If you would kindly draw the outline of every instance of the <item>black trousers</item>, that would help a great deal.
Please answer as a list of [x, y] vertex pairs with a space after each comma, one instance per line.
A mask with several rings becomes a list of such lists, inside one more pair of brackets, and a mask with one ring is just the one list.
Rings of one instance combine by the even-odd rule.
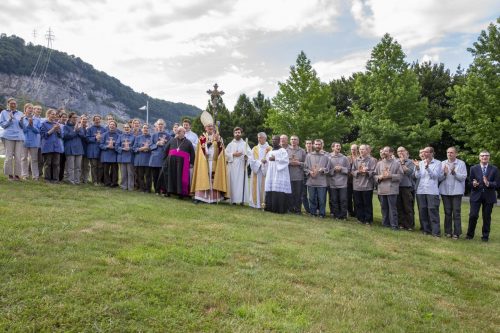
[[347, 218], [347, 187], [343, 188], [332, 188], [328, 187], [329, 199], [329, 205], [331, 214], [334, 218], [343, 219]]
[[288, 209], [288, 205], [287, 194], [282, 192], [277, 192], [271, 191], [265, 193], [265, 211], [274, 212], [274, 213], [283, 214], [287, 213]]
[[89, 159], [91, 167], [91, 171], [92, 181], [95, 184], [103, 184], [104, 182], [103, 177], [104, 173], [103, 166], [99, 159]]
[[44, 176], [45, 180], [50, 181], [58, 181], [59, 179], [60, 163], [60, 154], [58, 153], [45, 153], [47, 154], [43, 154], [44, 166], [43, 168], [44, 172]]
[[355, 217], [356, 215], [357, 217], [355, 208], [353, 190], [353, 186], [352, 182], [348, 182], [347, 189], [347, 209], [349, 216]]
[[358, 221], [364, 223], [373, 224], [373, 204], [372, 200], [373, 194], [373, 189], [368, 191], [353, 191], [356, 214]]
[[66, 156], [65, 154], [60, 154], [59, 172], [58, 179], [59, 177], [59, 181], [63, 181], [64, 179]]
[[302, 196], [301, 194], [302, 200], [302, 204], [307, 214], [310, 214], [310, 210], [309, 203], [307, 187], [306, 185], [307, 179], [305, 176], [304, 179], [302, 183]]
[[491, 222], [491, 216], [494, 204], [492, 203], [486, 203], [484, 199], [481, 199], [481, 201], [471, 201], [470, 204], [469, 225], [468, 226], [467, 237], [472, 238], [474, 237], [476, 227], [479, 215], [479, 211], [482, 205], [482, 217], [483, 221], [482, 232], [482, 240], [488, 240], [489, 238]]
[[162, 168], [160, 167], [150, 167], [151, 176], [154, 189], [155, 193], [160, 193], [160, 185], [158, 182], [159, 180], [159, 176]]
[[103, 163], [104, 183], [105, 186], [109, 186], [114, 187], [118, 186], [118, 163]]
[[136, 167], [138, 178], [139, 189], [144, 192], [149, 193], [151, 190], [152, 180], [150, 167], [146, 166], [138, 166]]
[[414, 196], [412, 187], [399, 187], [399, 194], [397, 200], [397, 208], [399, 223], [399, 225], [406, 229], [414, 229], [415, 225], [414, 212]]
[[290, 196], [289, 207], [289, 211], [293, 213], [299, 213], [301, 212], [302, 200], [303, 180], [300, 180], [296, 181], [291, 181], [291, 190], [292, 192]]

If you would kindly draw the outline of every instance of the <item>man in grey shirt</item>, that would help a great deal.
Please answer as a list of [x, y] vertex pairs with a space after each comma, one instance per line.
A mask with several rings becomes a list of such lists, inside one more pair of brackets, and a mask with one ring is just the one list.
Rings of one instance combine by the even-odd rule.
[[332, 152], [329, 156], [331, 168], [330, 169], [329, 186], [328, 190], [329, 194], [329, 201], [331, 216], [336, 219], [347, 220], [347, 192], [348, 176], [350, 164], [346, 156], [341, 153], [341, 143], [335, 142], [331, 144]]
[[399, 192], [397, 202], [398, 217], [400, 229], [405, 229], [409, 231], [413, 231], [415, 226], [414, 215], [414, 172], [415, 166], [409, 158], [408, 152], [405, 147], [399, 147], [397, 150], [397, 154], [399, 158], [399, 162], [403, 170], [403, 174], [399, 186]]
[[327, 176], [325, 176], [329, 173], [330, 161], [328, 157], [322, 152], [322, 140], [316, 139], [314, 142], [314, 152], [307, 154], [305, 162], [305, 171], [308, 178], [306, 183], [309, 194], [309, 198], [310, 212], [312, 216], [319, 216], [320, 218], [324, 218], [326, 214], [326, 204]]
[[364, 224], [371, 225], [373, 222], [373, 202], [372, 202], [374, 183], [374, 172], [377, 162], [377, 160], [369, 155], [370, 147], [365, 144], [359, 146], [359, 151], [360, 155], [353, 161], [351, 172], [353, 176], [353, 192], [356, 212], [358, 221]]
[[457, 151], [455, 147], [449, 147], [447, 150], [447, 160], [441, 162], [443, 174], [440, 178], [439, 191], [443, 202], [445, 217], [444, 225], [446, 237], [451, 237], [455, 240], [458, 240], [462, 232], [461, 225], [461, 207], [462, 199], [465, 189], [465, 181], [467, 177], [467, 172], [465, 163], [457, 158]]
[[385, 227], [389, 227], [395, 230], [399, 230], [398, 224], [397, 205], [397, 197], [399, 193], [399, 184], [403, 175], [403, 171], [399, 162], [393, 158], [393, 149], [387, 146], [381, 150], [382, 160], [377, 163], [374, 177], [378, 184], [377, 194], [378, 194], [380, 200], [382, 216], [382, 225]]
[[293, 134], [290, 138], [291, 143], [286, 150], [288, 154], [289, 160], [289, 170], [291, 186], [292, 193], [291, 193], [289, 205], [289, 211], [296, 214], [301, 214], [301, 208], [302, 192], [304, 176], [304, 164], [306, 156], [306, 151], [299, 146], [299, 137]]

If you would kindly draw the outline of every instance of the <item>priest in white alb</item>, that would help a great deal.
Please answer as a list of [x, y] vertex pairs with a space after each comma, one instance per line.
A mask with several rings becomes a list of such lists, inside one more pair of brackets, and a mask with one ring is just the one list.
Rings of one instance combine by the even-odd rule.
[[225, 150], [227, 165], [227, 170], [229, 182], [230, 203], [243, 205], [248, 202], [248, 197], [249, 189], [247, 169], [248, 169], [248, 160], [251, 155], [251, 151], [248, 145], [248, 142], [242, 139], [242, 129], [239, 127], [235, 127], [233, 131], [234, 139], [227, 146]]
[[254, 146], [249, 161], [251, 171], [250, 184], [250, 190], [249, 205], [254, 208], [264, 208], [265, 199], [265, 181], [267, 166], [266, 154], [272, 149], [266, 141], [267, 137], [266, 133], [261, 132], [257, 134], [258, 140], [258, 145]]
[[289, 170], [288, 166], [289, 162], [288, 152], [280, 146], [280, 136], [275, 135], [272, 139], [272, 150], [268, 152], [266, 158], [268, 162], [265, 183], [265, 210], [268, 211], [283, 214], [288, 212], [288, 204], [287, 195], [291, 194], [291, 186]]

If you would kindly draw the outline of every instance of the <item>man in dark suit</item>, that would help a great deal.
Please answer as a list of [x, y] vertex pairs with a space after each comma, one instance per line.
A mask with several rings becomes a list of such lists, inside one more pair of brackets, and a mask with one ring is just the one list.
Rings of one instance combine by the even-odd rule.
[[491, 215], [493, 206], [496, 202], [496, 188], [500, 183], [498, 169], [489, 163], [490, 155], [488, 151], [482, 151], [479, 156], [480, 160], [480, 164], [475, 165], [471, 167], [470, 174], [471, 187], [469, 223], [466, 239], [472, 239], [474, 236], [476, 226], [479, 215], [479, 210], [482, 204], [482, 215], [483, 219], [482, 236], [482, 241], [487, 242], [489, 238], [491, 219]]

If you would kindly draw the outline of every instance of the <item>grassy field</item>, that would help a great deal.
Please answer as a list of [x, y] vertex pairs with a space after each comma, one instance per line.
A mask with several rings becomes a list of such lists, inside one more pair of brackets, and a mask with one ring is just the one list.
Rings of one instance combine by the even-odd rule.
[[[251, 209], [226, 205], [194, 205], [188, 201], [86, 186], [53, 185], [29, 182], [9, 182], [1, 175], [0, 182], [0, 331], [67, 332], [405, 332], [500, 332], [500, 208], [495, 207], [490, 242], [438, 239], [415, 232], [395, 232], [380, 227], [380, 212], [375, 199], [376, 226], [368, 227], [351, 221], [341, 222], [289, 215], [279, 216]], [[463, 205], [463, 228], [467, 225], [468, 204]]]

